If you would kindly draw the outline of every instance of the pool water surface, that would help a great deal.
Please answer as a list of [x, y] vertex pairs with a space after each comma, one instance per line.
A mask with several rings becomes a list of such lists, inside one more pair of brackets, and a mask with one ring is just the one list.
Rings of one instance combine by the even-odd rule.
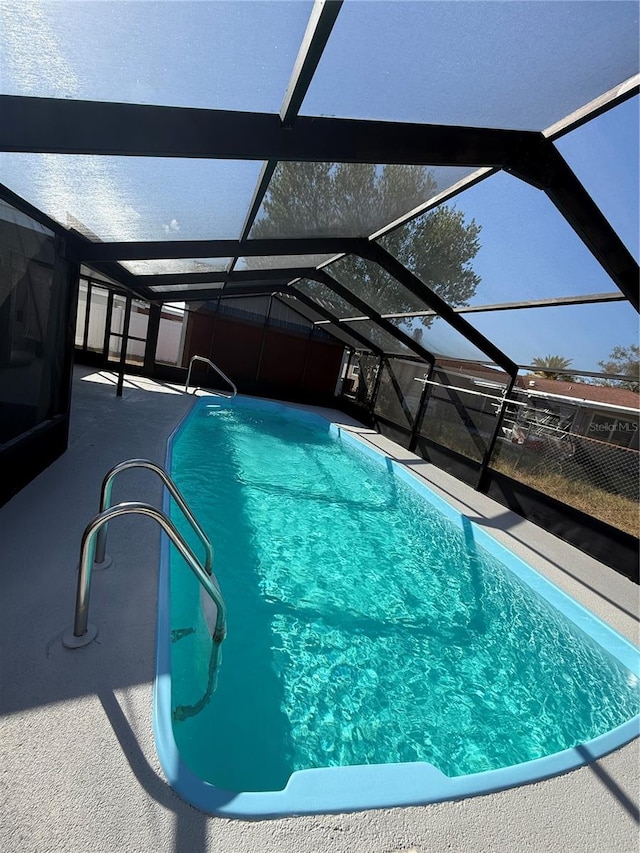
[[[272, 403], [204, 398], [173, 441], [171, 474], [215, 546], [214, 570], [228, 606], [228, 635], [214, 693], [209, 665], [211, 643], [197, 582], [175, 552], [171, 553], [170, 611], [171, 732], [183, 766], [206, 786], [233, 795], [248, 792], [286, 793], [296, 779], [317, 768], [392, 768], [428, 766], [435, 776], [463, 782], [560, 755], [624, 728], [628, 741], [639, 706], [638, 658], [633, 647], [565, 596], [390, 460], [363, 449], [363, 445], [319, 416]], [[559, 594], [571, 619], [549, 601]], [[189, 535], [177, 512], [173, 520]]]

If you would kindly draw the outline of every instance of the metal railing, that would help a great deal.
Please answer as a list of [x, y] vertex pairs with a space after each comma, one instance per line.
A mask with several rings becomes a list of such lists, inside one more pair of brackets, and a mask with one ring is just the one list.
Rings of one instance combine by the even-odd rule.
[[477, 391], [467, 388], [436, 381], [429, 380], [425, 378], [414, 377], [414, 380], [422, 384], [450, 390], [474, 396], [479, 396], [485, 398], [490, 398], [496, 402], [491, 404], [499, 407], [504, 401], [507, 391], [506, 385], [499, 386], [495, 385], [495, 389], [502, 392], [499, 394], [493, 394], [486, 392]]
[[[560, 384], [565, 393], [555, 393], [551, 382], [544, 392], [535, 386], [514, 387], [503, 373], [492, 376], [485, 366], [460, 364], [446, 369], [437, 362], [432, 380], [425, 364], [390, 357], [373, 403], [374, 416], [394, 438], [396, 427], [406, 447], [437, 464], [456, 466], [460, 477], [484, 491], [494, 473], [536, 491], [536, 505], [553, 507], [556, 513], [558, 503], [566, 506], [572, 529], [581, 529], [572, 510], [576, 510], [634, 536], [638, 536], [638, 501], [640, 497], [640, 452], [638, 448], [638, 409], [634, 406], [603, 404], [592, 398], [588, 386], [575, 384], [568, 395], [566, 385]], [[360, 371], [367, 379], [375, 370], [375, 358], [359, 356]], [[367, 393], [360, 401], [370, 403], [372, 395]], [[367, 392], [374, 382], [360, 383]], [[483, 465], [489, 476], [481, 480]], [[428, 387], [429, 394], [416, 391]], [[395, 381], [389, 379], [393, 369]]]
[[[158, 475], [182, 511], [204, 546], [206, 554], [205, 570], [207, 574], [211, 575], [213, 559], [213, 549], [209, 540], [191, 511], [184, 498], [173, 481], [162, 467], [148, 460], [142, 459], [131, 459], [120, 463], [113, 467], [104, 477], [101, 488], [100, 507], [99, 512], [102, 513], [111, 506], [111, 494], [115, 477], [123, 471], [135, 468], [144, 468], [150, 470]], [[106, 568], [111, 562], [106, 553], [106, 545], [108, 525], [106, 521], [99, 529], [97, 536], [95, 550], [95, 569]]]
[[[111, 520], [122, 515], [135, 514], [145, 515], [157, 521], [169, 537], [216, 607], [215, 625], [212, 634], [212, 671], [216, 671], [220, 663], [221, 645], [226, 636], [226, 606], [221, 593], [211, 576], [213, 550], [207, 537], [198, 523], [175, 485], [163, 469], [149, 461], [136, 459], [121, 463], [110, 470], [103, 480], [101, 495], [101, 511], [86, 527], [82, 536], [74, 622], [73, 628], [63, 634], [62, 642], [65, 647], [73, 649], [88, 645], [97, 636], [97, 629], [88, 622], [92, 571], [96, 562], [98, 540], [102, 532], [101, 544], [103, 559], [107, 525]], [[204, 567], [175, 525], [165, 513], [149, 504], [141, 502], [123, 502], [114, 506], [108, 506], [114, 477], [121, 471], [135, 467], [146, 467], [159, 475], [182, 510], [193, 529], [205, 545], [206, 559]]]
[[237, 394], [237, 388], [230, 378], [216, 365], [209, 359], [195, 354], [190, 360], [185, 388], [185, 392], [187, 393], [193, 364], [196, 360], [207, 364], [215, 371], [229, 384], [232, 389], [232, 393], [217, 390], [213, 392], [232, 400]]

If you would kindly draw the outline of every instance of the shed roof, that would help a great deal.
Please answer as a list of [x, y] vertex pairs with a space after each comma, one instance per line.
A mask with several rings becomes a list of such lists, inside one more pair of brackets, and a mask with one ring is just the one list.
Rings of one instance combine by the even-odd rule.
[[597, 385], [580, 382], [570, 382], [548, 379], [535, 376], [522, 376], [518, 378], [517, 385], [525, 390], [529, 389], [544, 393], [559, 395], [601, 404], [615, 406], [621, 406], [637, 411], [640, 406], [640, 395], [636, 392], [621, 387]]

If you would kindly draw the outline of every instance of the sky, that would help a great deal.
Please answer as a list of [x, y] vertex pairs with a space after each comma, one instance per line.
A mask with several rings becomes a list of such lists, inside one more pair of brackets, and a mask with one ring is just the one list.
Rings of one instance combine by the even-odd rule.
[[[472, 2], [345, 1], [300, 113], [541, 130], [638, 72], [638, 4], [627, 0]], [[278, 112], [313, 5], [308, 0], [244, 2], [112, 2], [0, 0], [0, 89], [1, 93]], [[0, 181], [66, 225], [69, 212], [104, 240], [237, 238], [262, 164], [258, 162], [77, 157], [62, 155], [0, 154]], [[481, 248], [473, 264], [481, 279], [473, 304], [614, 291], [615, 287], [543, 193], [502, 172], [455, 198], [456, 206], [481, 226]], [[624, 303], [484, 315], [469, 315], [469, 319], [519, 363], [528, 364], [535, 357], [554, 353], [571, 359], [575, 369], [596, 370], [614, 346], [638, 342], [638, 315]], [[638, 255], [638, 97], [561, 139], [557, 146], [637, 259]], [[434, 329], [444, 346], [458, 347], [453, 335]]]
[[[471, 305], [576, 295], [614, 292], [618, 289], [544, 193], [502, 172], [478, 184], [455, 199], [455, 206], [483, 227], [480, 236], [481, 248], [472, 265], [482, 279]], [[638, 343], [638, 314], [626, 303], [617, 303], [467, 315], [468, 320], [521, 364], [530, 364], [534, 357], [555, 354], [571, 359], [575, 370], [597, 370], [615, 346]], [[638, 256], [638, 162], [639, 105], [637, 96], [558, 141], [559, 150], [637, 260]]]

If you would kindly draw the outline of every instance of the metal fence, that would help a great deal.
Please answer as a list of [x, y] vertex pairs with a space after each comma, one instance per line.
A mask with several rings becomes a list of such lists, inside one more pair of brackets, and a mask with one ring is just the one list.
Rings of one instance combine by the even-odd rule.
[[[428, 380], [428, 364], [399, 358], [379, 359], [373, 356], [360, 356], [358, 362], [359, 375], [356, 398], [379, 418], [396, 426], [406, 435], [405, 446], [417, 435], [418, 453], [423, 439], [463, 457], [479, 472], [495, 439], [488, 466], [564, 503], [636, 536], [639, 528], [640, 472], [640, 454], [637, 448], [638, 415], [631, 410], [625, 413], [624, 432], [605, 432], [604, 438], [588, 434], [597, 408], [548, 394], [538, 396], [522, 389], [513, 389], [505, 400], [508, 376], [480, 365], [436, 365]], [[504, 413], [498, 421], [504, 400]]]
[[[544, 400], [527, 399], [523, 392], [517, 392], [510, 398], [501, 426], [501, 430], [491, 462], [491, 466], [563, 502], [630, 533], [638, 536], [640, 488], [640, 454], [638, 449], [618, 445], [611, 440], [604, 441], [579, 432], [588, 422], [580, 405], [563, 401], [559, 405], [548, 398]], [[628, 422], [630, 433], [637, 424], [630, 418]]]

